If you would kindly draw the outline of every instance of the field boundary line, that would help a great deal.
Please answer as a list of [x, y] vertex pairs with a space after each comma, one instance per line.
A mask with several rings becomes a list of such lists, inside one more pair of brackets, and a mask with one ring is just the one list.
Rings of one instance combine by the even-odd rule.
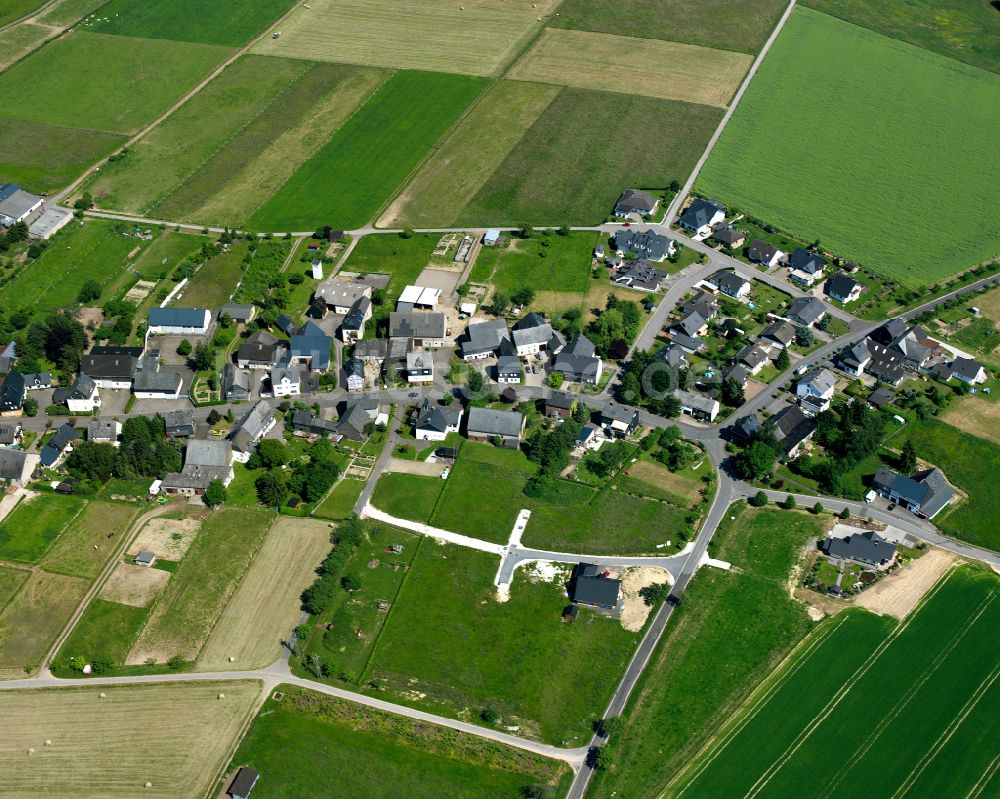
[[227, 771], [232, 760], [264, 703], [269, 697], [277, 682], [270, 679], [255, 679], [260, 685], [259, 695], [250, 708], [238, 732], [234, 737], [232, 743], [227, 747], [225, 755], [221, 760], [214, 779], [210, 783], [202, 799], [210, 799], [218, 795], [218, 787]]
[[985, 598], [974, 615], [970, 617], [952, 637], [947, 645], [924, 670], [918, 679], [914, 680], [888, 713], [882, 717], [877, 725], [869, 731], [864, 741], [838, 770], [836, 776], [827, 786], [819, 799], [828, 799], [832, 793], [841, 783], [846, 775], [847, 771], [867, 755], [879, 737], [910, 703], [917, 693], [938, 670], [944, 661], [955, 649], [993, 601], [993, 594]]
[[989, 784], [1000, 768], [1000, 754], [988, 766], [981, 777], [965, 796], [964, 799], [977, 799]]
[[[867, 674], [877, 661], [902, 634], [911, 625], [909, 620], [899, 626], [876, 650], [837, 692], [821, 713], [806, 726], [778, 759], [773, 762], [742, 799], [755, 799], [771, 780], [777, 774], [853, 689], [859, 680]], [[951, 652], [985, 610], [992, 598], [988, 596], [980, 605], [975, 616], [967, 620], [961, 632], [953, 638], [948, 648], [940, 653], [933, 665], [933, 669], [925, 670], [923, 677], [925, 683], [940, 665], [940, 661]], [[911, 700], [916, 688], [911, 687], [893, 710], [897, 716], [902, 708]], [[873, 742], [878, 733], [874, 731], [868, 738]], [[881, 732], [884, 717], [877, 731]]]
[[[754, 719], [790, 676], [796, 673], [817, 648], [829, 638], [846, 622], [848, 616], [840, 613], [835, 623], [828, 624], [805, 638], [796, 647], [754, 691], [745, 701], [742, 708], [693, 756], [686, 767], [665, 788], [661, 796], [675, 783], [681, 781], [685, 783], [676, 796], [681, 797], [685, 792], [743, 729]], [[689, 777], [685, 776], [690, 768], [697, 765], [697, 770]]]
[[980, 684], [971, 697], [966, 701], [958, 715], [954, 718], [935, 742], [931, 749], [926, 752], [918, 763], [916, 768], [911, 772], [890, 799], [897, 799], [906, 795], [924, 771], [936, 757], [962, 725], [988, 690], [1000, 676], [1000, 665], [998, 665]]

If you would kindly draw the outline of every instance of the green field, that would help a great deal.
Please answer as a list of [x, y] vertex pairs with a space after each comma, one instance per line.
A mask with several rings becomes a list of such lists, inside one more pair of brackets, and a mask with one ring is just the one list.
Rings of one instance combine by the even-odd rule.
[[[966, 568], [949, 574], [916, 613], [892, 632], [885, 647], [879, 647], [878, 622], [865, 618], [846, 622], [781, 678], [768, 701], [750, 710], [737, 733], [725, 737], [693, 772], [693, 780], [678, 786], [671, 796], [744, 796], [764, 790], [772, 797], [820, 797], [852, 785], [864, 785], [866, 797], [926, 796], [971, 796], [995, 760], [995, 748], [984, 741], [984, 725], [993, 725], [1000, 709], [1000, 606], [996, 576], [978, 569]], [[853, 627], [845, 641], [842, 627]], [[870, 701], [876, 691], [882, 701]]]
[[[60, 658], [79, 658], [86, 662], [96, 658], [106, 658], [117, 668], [121, 667], [150, 611], [149, 607], [136, 607], [94, 597], [89, 604], [59, 652]], [[67, 673], [61, 676], [77, 676], [67, 669]]]
[[725, 719], [813, 627], [802, 605], [788, 596], [788, 577], [806, 542], [822, 532], [815, 516], [772, 509], [753, 510], [740, 503], [731, 508], [728, 515], [713, 538], [711, 555], [731, 562], [735, 568], [728, 572], [703, 567], [694, 579], [625, 709], [626, 730], [614, 744], [613, 767], [596, 773], [591, 795], [599, 798], [659, 796], [663, 787], [707, 740]]
[[116, 502], [91, 501], [60, 536], [46, 554], [41, 566], [49, 571], [81, 577], [96, 578], [114, 550], [120, 543], [136, 513], [136, 505]]
[[30, 14], [44, 4], [45, 0], [7, 0], [0, 9], [0, 26], [6, 25]]
[[562, 588], [568, 572], [552, 582], [530, 580], [519, 570], [506, 603], [496, 602], [492, 582], [498, 565], [495, 556], [454, 546], [424, 545], [419, 551], [375, 652], [372, 678], [383, 679], [390, 690], [412, 697], [416, 691], [427, 695], [422, 704], [451, 713], [467, 712], [474, 716], [487, 706], [499, 712], [503, 725], [520, 725], [520, 734], [575, 746], [585, 742], [613, 690], [640, 634], [624, 631], [618, 621], [584, 609], [576, 624], [563, 624], [560, 617], [566, 601]]
[[132, 132], [154, 119], [231, 52], [223, 47], [156, 40], [143, 40], [81, 32], [75, 33], [37, 51], [0, 75], [0, 93], [5, 99], [3, 118], [122, 133]]
[[22, 499], [13, 512], [0, 523], [0, 559], [22, 562], [35, 563], [40, 560], [52, 543], [85, 506], [85, 501], [76, 497], [68, 497], [52, 494], [40, 494], [29, 500]]
[[164, 39], [239, 47], [262, 32], [264, 28], [283, 14], [292, 4], [290, 0], [243, 0], [237, 5], [217, 2], [213, 0], [186, 0], [182, 5], [172, 0], [113, 0], [100, 8], [101, 21], [94, 23], [92, 29], [97, 32], [152, 39]]
[[[0, 172], [6, 181], [18, 183], [28, 190], [38, 193], [47, 192], [70, 183], [74, 177], [126, 140], [121, 135], [95, 130], [85, 130], [33, 122], [6, 119], [0, 126]], [[31, 142], [31, 147], [24, 147], [27, 141]]]
[[[738, 52], [755, 53], [760, 50], [787, 5], [783, 0], [746, 0], [740, 3], [729, 0], [630, 0], [625, 5], [611, 4], [597, 0], [568, 0], [560, 6], [559, 15], [548, 22], [549, 26], [597, 32], [626, 33], [630, 36], [662, 39]], [[623, 14], [643, 23], [622, 29], [621, 22]]]
[[908, 0], [904, 4], [889, 0], [806, 0], [805, 5], [888, 36], [994, 72], [1000, 72], [1000, 16], [991, 3], [960, 0]]
[[[966, 213], [965, 207], [988, 207], [1000, 182], [1000, 161], [981, 157], [990, 149], [1000, 101], [1000, 76], [956, 62], [807, 9], [797, 8], [755, 78], [700, 175], [696, 188], [805, 239], [820, 239], [824, 247], [912, 287], [924, 286], [997, 254], [998, 225], [994, 216]], [[888, 209], [915, 227], [936, 230], [931, 240], [889, 234], [882, 225], [867, 223]], [[815, 108], [823, 108], [826, 121], [818, 126], [810, 114], [797, 113], [805, 96]], [[954, 198], [959, 191], [962, 201], [925, 202], [927, 197]]]
[[365, 481], [353, 479], [342, 479], [317, 507], [313, 514], [318, 517], [333, 519], [344, 519], [349, 518], [359, 497], [365, 486]]
[[[623, 189], [630, 186], [664, 186], [674, 179], [684, 182], [722, 116], [721, 110], [707, 106], [622, 94], [568, 88], [561, 91], [492, 174], [457, 218], [458, 225], [515, 225], [525, 222], [538, 225], [593, 224], [609, 216]], [[638, 142], [635, 147], [616, 147], [613, 142]]]
[[201, 307], [216, 308], [229, 300], [243, 276], [243, 258], [250, 251], [246, 242], [230, 245], [230, 251], [211, 258], [202, 265], [172, 302], [180, 307]]
[[252, 795], [261, 799], [288, 799], [327, 794], [334, 773], [338, 794], [356, 799], [383, 799], [390, 794], [398, 799], [438, 799], [445, 796], [466, 799], [519, 799], [528, 785], [553, 785], [565, 790], [571, 777], [567, 768], [555, 761], [432, 725], [414, 723], [396, 716], [288, 685], [280, 685], [281, 701], [268, 698], [235, 754], [230, 772], [247, 763], [263, 774]]
[[484, 248], [477, 257], [476, 268], [492, 272], [492, 282], [496, 288], [509, 294], [521, 288], [530, 288], [537, 292], [552, 291], [585, 293], [589, 290], [593, 250], [601, 239], [601, 233], [583, 232], [562, 236], [558, 235], [538, 236], [525, 240], [513, 238], [507, 248]]
[[0, 566], [0, 612], [4, 608], [28, 578], [31, 573], [27, 570], [5, 566]]
[[310, 230], [324, 224], [347, 228], [359, 227], [372, 218], [440, 138], [485, 87], [486, 80], [465, 76], [416, 72], [401, 72], [394, 75], [335, 133], [321, 150], [301, 167], [290, 179], [253, 217], [251, 222], [255, 227], [267, 229]]
[[430, 264], [433, 252], [441, 236], [437, 234], [415, 234], [406, 239], [397, 235], [367, 235], [359, 239], [343, 269], [348, 271], [366, 274], [376, 273], [392, 275], [386, 287], [387, 294], [390, 300], [395, 300], [406, 285], [415, 283], [422, 270]]
[[428, 522], [437, 503], [446, 481], [422, 476], [403, 473], [387, 473], [380, 478], [372, 495], [372, 505], [394, 516], [424, 522]]

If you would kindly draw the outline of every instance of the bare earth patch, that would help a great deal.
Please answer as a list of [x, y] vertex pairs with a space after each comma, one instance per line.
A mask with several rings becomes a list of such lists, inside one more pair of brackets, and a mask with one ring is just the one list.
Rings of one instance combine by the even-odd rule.
[[417, 461], [395, 458], [391, 458], [387, 468], [388, 472], [411, 474], [430, 477], [439, 477], [444, 468], [440, 463], [431, 463], [423, 461]]
[[151, 551], [160, 559], [175, 561], [180, 560], [187, 551], [201, 527], [203, 520], [196, 518], [175, 519], [163, 518], [156, 518], [149, 521], [142, 529], [130, 548], [130, 553], [134, 554], [140, 551]]
[[664, 568], [649, 566], [630, 568], [624, 571], [621, 576], [624, 601], [623, 609], [620, 619], [623, 628], [630, 631], [640, 631], [649, 615], [651, 608], [639, 594], [640, 589], [659, 583], [673, 583], [669, 574]]
[[920, 600], [957, 560], [955, 555], [944, 550], [934, 548], [919, 558], [903, 567], [871, 588], [861, 593], [855, 603], [859, 606], [876, 613], [890, 615], [901, 619], [910, 613]]
[[628, 467], [629, 476], [684, 498], [695, 501], [699, 498], [700, 481], [683, 473], [673, 473], [664, 467], [645, 461], [640, 460]]
[[161, 592], [169, 580], [170, 573], [163, 570], [126, 563], [119, 563], [101, 590], [99, 598], [135, 607], [148, 607]]
[[962, 431], [1000, 445], [1000, 402], [972, 396], [967, 396], [952, 403], [941, 419]]

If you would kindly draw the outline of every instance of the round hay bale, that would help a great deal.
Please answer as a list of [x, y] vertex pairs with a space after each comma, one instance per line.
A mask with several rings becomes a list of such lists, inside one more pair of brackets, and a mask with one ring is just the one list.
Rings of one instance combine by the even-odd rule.
[[51, 739], [47, 739], [44, 741], [44, 745], [46, 746], [50, 746], [53, 744], [52, 743]]
[[99, 698], [102, 699], [106, 698], [106, 693], [102, 692], [99, 693]]
[[144, 784], [144, 789], [148, 789], [152, 788], [152, 782], [148, 781], [147, 780]]
[[225, 694], [223, 693], [219, 693], [217, 698], [220, 700], [224, 699], [225, 698]]

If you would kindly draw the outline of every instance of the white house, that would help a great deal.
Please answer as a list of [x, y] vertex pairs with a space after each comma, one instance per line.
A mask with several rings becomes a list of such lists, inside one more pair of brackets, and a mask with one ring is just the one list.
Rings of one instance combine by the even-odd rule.
[[413, 420], [415, 437], [419, 440], [438, 441], [444, 440], [449, 433], [458, 432], [463, 414], [462, 406], [454, 405], [445, 407], [436, 404], [425, 398], [419, 409], [414, 413]]
[[826, 369], [814, 368], [802, 374], [796, 386], [796, 396], [800, 398], [815, 397], [825, 400], [832, 398], [834, 391], [836, 379], [832, 372]]
[[274, 366], [270, 371], [269, 375], [272, 388], [273, 397], [280, 397], [297, 395], [301, 393], [301, 372], [297, 365], [286, 362], [282, 362]]
[[720, 411], [720, 403], [713, 398], [677, 389], [674, 394], [681, 404], [681, 411], [701, 421], [713, 422]]
[[433, 357], [431, 353], [421, 351], [407, 353], [406, 362], [407, 379], [410, 384], [428, 384], [433, 382]]
[[701, 240], [710, 236], [715, 226], [722, 222], [725, 218], [725, 211], [722, 205], [712, 200], [695, 199], [678, 220], [678, 225], [694, 234], [695, 238]]
[[210, 310], [206, 308], [179, 308], [168, 307], [150, 309], [148, 316], [148, 333], [152, 335], [204, 335], [208, 332], [212, 315]]
[[73, 413], [90, 413], [100, 406], [101, 402], [97, 385], [95, 381], [87, 375], [81, 374], [77, 378], [72, 387], [65, 389], [57, 389], [53, 396], [53, 403], [65, 406]]
[[748, 252], [748, 257], [752, 262], [769, 267], [774, 267], [786, 257], [786, 253], [766, 242], [759, 240], [754, 240], [750, 246]]
[[731, 271], [722, 271], [712, 275], [706, 280], [709, 284], [717, 288], [721, 293], [738, 300], [744, 300], [749, 296], [751, 289], [751, 285], [749, 281], [742, 277]]
[[952, 377], [970, 385], [976, 385], [984, 382], [988, 379], [988, 375], [984, 367], [973, 359], [961, 357], [954, 360], [950, 367]]

